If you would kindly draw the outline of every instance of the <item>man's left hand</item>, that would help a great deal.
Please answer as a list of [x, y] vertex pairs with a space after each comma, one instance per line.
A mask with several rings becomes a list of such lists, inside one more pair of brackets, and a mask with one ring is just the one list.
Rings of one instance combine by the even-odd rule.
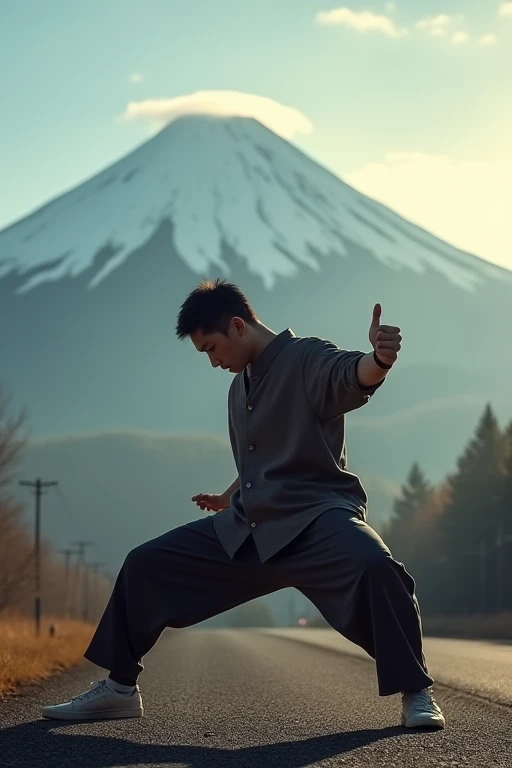
[[380, 321], [382, 309], [380, 304], [376, 304], [374, 307], [372, 320], [369, 332], [369, 340], [373, 347], [378, 358], [385, 364], [392, 365], [396, 362], [401, 346], [402, 338], [399, 327], [387, 325], [381, 325]]

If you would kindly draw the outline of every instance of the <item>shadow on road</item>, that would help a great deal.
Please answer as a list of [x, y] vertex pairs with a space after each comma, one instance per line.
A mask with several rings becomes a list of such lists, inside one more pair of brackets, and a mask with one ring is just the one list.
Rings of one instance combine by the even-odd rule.
[[403, 734], [405, 729], [399, 726], [368, 730], [350, 731], [296, 741], [228, 750], [211, 745], [197, 746], [174, 744], [142, 744], [118, 738], [61, 733], [63, 729], [76, 723], [37, 721], [19, 725], [0, 731], [0, 765], [4, 768], [33, 768], [38, 765], [47, 768], [61, 768], [65, 766], [99, 768], [128, 765], [184, 765], [195, 768], [300, 768], [327, 758], [331, 758], [383, 739]]

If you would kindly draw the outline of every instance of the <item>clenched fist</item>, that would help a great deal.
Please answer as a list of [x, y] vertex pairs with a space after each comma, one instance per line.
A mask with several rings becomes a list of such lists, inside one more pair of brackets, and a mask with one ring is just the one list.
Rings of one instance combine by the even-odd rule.
[[203, 494], [198, 494], [192, 497], [192, 501], [204, 511], [204, 510], [217, 512], [229, 506], [229, 500], [222, 494]]
[[399, 327], [379, 324], [382, 310], [380, 303], [374, 306], [372, 321], [369, 332], [369, 340], [372, 345], [376, 355], [383, 363], [391, 366], [396, 362], [401, 346], [402, 338]]

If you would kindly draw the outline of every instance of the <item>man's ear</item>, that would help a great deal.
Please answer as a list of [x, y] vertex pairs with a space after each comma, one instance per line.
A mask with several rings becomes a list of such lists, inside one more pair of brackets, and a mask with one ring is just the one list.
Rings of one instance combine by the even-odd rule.
[[233, 317], [232, 321], [236, 329], [237, 334], [241, 337], [243, 334], [245, 330], [245, 323], [243, 319], [239, 317]]

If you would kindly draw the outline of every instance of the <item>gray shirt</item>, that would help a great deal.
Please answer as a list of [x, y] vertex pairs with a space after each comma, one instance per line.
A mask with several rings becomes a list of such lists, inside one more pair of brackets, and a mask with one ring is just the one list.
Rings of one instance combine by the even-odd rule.
[[371, 387], [361, 387], [356, 376], [356, 366], [364, 352], [343, 350], [332, 342], [315, 337], [298, 337], [289, 328], [274, 338], [251, 366], [250, 378], [247, 369], [233, 377], [228, 396], [229, 434], [241, 486], [232, 494], [229, 507], [213, 515], [216, 532], [227, 554], [232, 557], [251, 532], [262, 563], [289, 543], [322, 512], [334, 508], [348, 509], [365, 521], [367, 510], [367, 495], [358, 477], [347, 470], [347, 454], [345, 442], [345, 414], [364, 405], [384, 380]]

